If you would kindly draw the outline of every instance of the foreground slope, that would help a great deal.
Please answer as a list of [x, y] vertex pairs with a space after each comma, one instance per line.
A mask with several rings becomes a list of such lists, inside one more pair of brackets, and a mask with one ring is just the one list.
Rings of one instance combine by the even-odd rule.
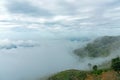
[[119, 80], [119, 78], [118, 74], [114, 71], [113, 70], [103, 71], [100, 75], [96, 75], [92, 73], [87, 71], [85, 72], [86, 71], [74, 70], [65, 70], [67, 71], [63, 71], [56, 74], [48, 79], [49, 80]]
[[58, 73], [55, 75], [49, 78], [48, 80], [85, 80], [86, 76], [87, 78], [87, 73], [85, 71], [75, 70], [65, 70], [67, 71], [63, 71], [59, 73]]

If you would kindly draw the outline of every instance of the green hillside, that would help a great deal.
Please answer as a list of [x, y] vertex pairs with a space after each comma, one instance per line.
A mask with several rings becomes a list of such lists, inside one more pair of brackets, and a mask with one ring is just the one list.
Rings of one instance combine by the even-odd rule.
[[98, 69], [98, 66], [96, 65], [93, 66], [93, 70], [89, 71], [82, 71], [73, 69], [60, 72], [48, 78], [48, 80], [120, 80], [120, 58], [118, 57], [111, 60], [111, 67], [107, 68], [108, 69], [102, 68], [104, 69]]
[[115, 37], [111, 36], [105, 36], [101, 38], [98, 38], [92, 42], [87, 44], [85, 47], [78, 49], [74, 50], [74, 53], [80, 57], [87, 57], [85, 56], [94, 57], [105, 57], [109, 55], [110, 55], [111, 51], [114, 51], [119, 49], [120, 47], [120, 36]]
[[[107, 63], [100, 64], [103, 66], [105, 65], [105, 66], [109, 64], [111, 66], [104, 68], [106, 67], [100, 68], [101, 66], [96, 65], [92, 65], [93, 70], [89, 71], [74, 70], [74, 69], [63, 71], [56, 74], [48, 78], [50, 79], [47, 80], [120, 80], [120, 59], [119, 55], [118, 57], [111, 59], [112, 60]], [[105, 57], [109, 55], [110, 55], [111, 51], [119, 50], [120, 48], [120, 36], [115, 37], [109, 36], [105, 36], [101, 38], [98, 38], [91, 43], [89, 43], [83, 48], [77, 49], [74, 51], [76, 55], [78, 55], [80, 57], [87, 57], [85, 56], [94, 57]]]
[[88, 76], [87, 75], [85, 71], [75, 70], [65, 70], [67, 71], [63, 71], [49, 78], [48, 80], [86, 80], [84, 79]]

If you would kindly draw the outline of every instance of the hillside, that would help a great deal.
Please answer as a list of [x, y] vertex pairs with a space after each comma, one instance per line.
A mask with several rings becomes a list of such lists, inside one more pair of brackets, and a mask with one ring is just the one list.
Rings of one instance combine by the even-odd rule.
[[88, 76], [87, 75], [85, 71], [76, 70], [72, 69], [74, 70], [68, 70], [60, 72], [49, 78], [48, 80], [86, 80], [84, 79]]
[[67, 70], [65, 71], [59, 72], [59, 73], [49, 78], [48, 80], [119, 80], [119, 78], [118, 74], [114, 71], [113, 70], [103, 71], [100, 75], [96, 75], [90, 72], [77, 70]]
[[111, 70], [110, 71], [104, 72], [100, 75], [97, 76], [93, 74], [88, 74], [85, 80], [119, 80], [116, 72]]
[[103, 36], [105, 37], [98, 38], [92, 42], [87, 44], [85, 47], [74, 50], [74, 52], [77, 56], [82, 57], [87, 57], [85, 56], [92, 57], [105, 57], [109, 55], [110, 55], [111, 52], [119, 49], [120, 47], [120, 36], [114, 36], [116, 37], [110, 36]]
[[[106, 65], [105, 66], [109, 64], [109, 67], [100, 68], [100, 66], [96, 65], [92, 65], [93, 70], [88, 71], [84, 71], [78, 70], [73, 69], [60, 72], [48, 78], [50, 79], [47, 80], [120, 80], [120, 59], [119, 55], [117, 58], [110, 59], [112, 60], [107, 63], [106, 61], [105, 64], [103, 63], [102, 66]], [[77, 49], [74, 51], [76, 55], [78, 55], [80, 57], [87, 57], [85, 56], [94, 57], [105, 57], [110, 55], [112, 51], [119, 50], [120, 48], [120, 36], [113, 37], [111, 36], [105, 36], [101, 38], [98, 38], [91, 43], [88, 43], [85, 47], [78, 49]], [[95, 69], [94, 66], [97, 66]], [[99, 66], [99, 70], [98, 68]]]
[[71, 70], [68, 70], [60, 72], [49, 78], [48, 80], [86, 80], [84, 79], [88, 76], [87, 75], [85, 71], [73, 70], [75, 69]]

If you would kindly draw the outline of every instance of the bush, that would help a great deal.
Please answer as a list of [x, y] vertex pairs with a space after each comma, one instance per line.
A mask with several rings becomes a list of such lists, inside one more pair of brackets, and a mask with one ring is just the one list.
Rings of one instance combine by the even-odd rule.
[[97, 65], [94, 65], [93, 68], [94, 71], [97, 71], [98, 68]]
[[111, 67], [113, 70], [120, 74], [119, 72], [120, 70], [120, 58], [119, 57], [112, 59], [111, 63], [112, 61]]

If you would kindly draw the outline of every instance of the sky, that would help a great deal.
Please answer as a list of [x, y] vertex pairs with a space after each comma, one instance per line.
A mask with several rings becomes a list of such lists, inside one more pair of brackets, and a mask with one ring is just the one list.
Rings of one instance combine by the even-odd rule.
[[83, 36], [90, 35], [92, 36], [97, 35], [97, 36], [102, 34], [103, 35], [119, 35], [120, 33], [120, 23], [119, 25], [120, 19], [120, 1], [118, 0], [1, 0], [0, 3], [0, 34], [2, 39], [5, 38], [21, 38], [25, 39], [27, 36], [27, 39], [38, 39], [38, 36], [46, 38], [57, 38], [55, 37], [63, 38], [67, 38]]

